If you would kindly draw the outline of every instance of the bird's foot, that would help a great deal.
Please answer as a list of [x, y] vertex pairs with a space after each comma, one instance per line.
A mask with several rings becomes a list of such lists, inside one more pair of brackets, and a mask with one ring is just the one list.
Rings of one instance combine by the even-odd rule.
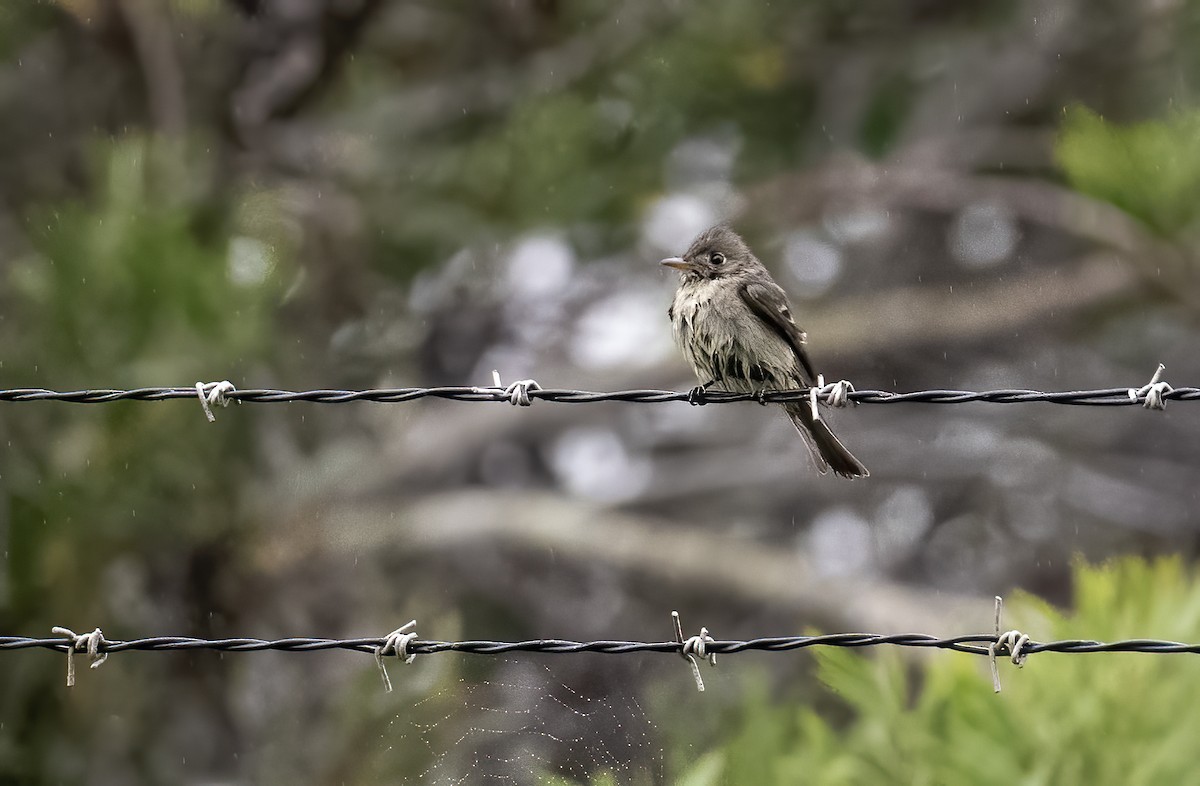
[[754, 400], [758, 402], [761, 406], [767, 406], [769, 402], [766, 399], [767, 390], [764, 388], [754, 393]]
[[698, 385], [689, 391], [687, 399], [688, 403], [694, 406], [701, 406], [707, 403], [705, 399], [708, 385]]

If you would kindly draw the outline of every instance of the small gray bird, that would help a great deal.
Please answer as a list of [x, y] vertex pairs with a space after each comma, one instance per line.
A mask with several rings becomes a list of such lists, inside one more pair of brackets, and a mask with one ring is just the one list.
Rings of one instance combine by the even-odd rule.
[[[714, 384], [733, 392], [754, 392], [811, 387], [817, 377], [806, 349], [806, 334], [794, 323], [785, 293], [739, 235], [724, 226], [712, 227], [697, 237], [683, 256], [663, 260], [661, 264], [681, 271], [680, 284], [668, 313], [676, 342], [702, 384], [695, 392], [701, 392]], [[821, 474], [830, 470], [845, 478], [868, 477], [869, 471], [842, 444], [823, 420], [815, 420], [808, 402], [788, 402], [782, 406], [807, 445]]]

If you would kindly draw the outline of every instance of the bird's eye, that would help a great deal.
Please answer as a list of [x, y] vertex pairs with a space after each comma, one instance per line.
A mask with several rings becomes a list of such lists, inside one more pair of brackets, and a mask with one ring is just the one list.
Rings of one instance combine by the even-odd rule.
[[719, 265], [725, 262], [725, 257], [722, 253], [718, 252], [713, 252], [710, 256], [709, 260], [711, 264], [715, 265]]

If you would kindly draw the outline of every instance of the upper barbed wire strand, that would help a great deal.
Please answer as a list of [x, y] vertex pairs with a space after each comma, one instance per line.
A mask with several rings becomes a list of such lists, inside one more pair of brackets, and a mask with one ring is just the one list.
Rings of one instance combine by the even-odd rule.
[[[1086, 406], [1144, 406], [1144, 396], [1131, 396], [1129, 386], [1093, 390], [1043, 391], [1024, 389], [1004, 389], [980, 391], [937, 389], [902, 392], [865, 389], [848, 393], [847, 401], [860, 404], [886, 404], [909, 403], [946, 404], [986, 403], [1003, 404], [1040, 403]], [[296, 391], [269, 389], [240, 389], [226, 393], [228, 400], [249, 403], [275, 403], [306, 402], [324, 404], [340, 404], [361, 401], [384, 403], [399, 403], [429, 398], [466, 402], [510, 403], [511, 394], [502, 389], [459, 386], [442, 386], [353, 390], [327, 389]], [[770, 403], [809, 401], [811, 388], [750, 394], [710, 391], [697, 395], [684, 391], [637, 389], [605, 392], [570, 389], [543, 388], [528, 390], [530, 400], [563, 403], [619, 402], [642, 403], [688, 402], [690, 396], [699, 403], [718, 404], [743, 402]], [[0, 389], [0, 402], [18, 403], [40, 401], [93, 404], [121, 401], [158, 401], [197, 398], [195, 385], [183, 387], [154, 387], [131, 389], [95, 389], [60, 391], [38, 388]], [[1162, 401], [1200, 401], [1200, 387], [1178, 387], [1161, 394]]]

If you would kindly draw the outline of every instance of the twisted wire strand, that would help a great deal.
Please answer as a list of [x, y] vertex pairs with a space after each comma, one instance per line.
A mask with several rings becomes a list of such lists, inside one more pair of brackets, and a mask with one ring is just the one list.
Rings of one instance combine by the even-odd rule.
[[[840, 633], [812, 636], [766, 637], [744, 640], [714, 640], [706, 643], [708, 653], [725, 654], [749, 651], [781, 652], [821, 646], [855, 648], [886, 645], [950, 650], [989, 657], [988, 645], [996, 643], [997, 635], [974, 634], [943, 638], [922, 634], [894, 634]], [[344, 650], [373, 654], [385, 641], [384, 637], [341, 639], [294, 637], [270, 640], [253, 638], [204, 639], [190, 637], [159, 636], [130, 640], [104, 640], [98, 652], [211, 650], [221, 652], [251, 652], [260, 651], [305, 652]], [[555, 639], [536, 639], [510, 642], [486, 640], [447, 641], [415, 640], [407, 648], [407, 654], [418, 655], [452, 652], [490, 656], [512, 653], [572, 654], [585, 652], [618, 655], [644, 652], [680, 654], [683, 644], [674, 641], [652, 642], [616, 640], [578, 641]], [[1043, 642], [1029, 641], [1022, 650], [1028, 654], [1047, 652], [1070, 654], [1129, 652], [1160, 654], [1200, 653], [1200, 643], [1192, 644], [1164, 640], [1136, 639], [1107, 642], [1083, 639]], [[0, 640], [0, 651], [43, 649], [66, 652], [69, 644], [62, 638], [38, 638], [3, 636]]]
[[[850, 402], [865, 404], [921, 403], [938, 404], [992, 403], [997, 404], [1045, 403], [1084, 406], [1143, 406], [1148, 394], [1126, 387], [1092, 390], [1054, 391], [1007, 389], [980, 391], [937, 389], [902, 392], [869, 389], [850, 392], [847, 397]], [[325, 389], [294, 391], [267, 389], [238, 389], [225, 394], [229, 400], [250, 403], [277, 403], [306, 402], [324, 404], [341, 404], [359, 401], [398, 403], [430, 398], [466, 402], [511, 403], [511, 394], [502, 388], [443, 386], [353, 390]], [[749, 394], [714, 391], [700, 393], [653, 389], [637, 389], [605, 392], [568, 389], [543, 388], [527, 390], [529, 400], [576, 404], [602, 402], [653, 403], [684, 402], [720, 404], [752, 401], [774, 403], [810, 400], [810, 388]], [[37, 388], [0, 389], [0, 402], [52, 401], [87, 404], [108, 403], [119, 401], [160, 401], [176, 399], [197, 399], [196, 387], [192, 386], [60, 391]], [[1200, 387], [1180, 387], [1161, 393], [1162, 401], [1200, 401]]]

